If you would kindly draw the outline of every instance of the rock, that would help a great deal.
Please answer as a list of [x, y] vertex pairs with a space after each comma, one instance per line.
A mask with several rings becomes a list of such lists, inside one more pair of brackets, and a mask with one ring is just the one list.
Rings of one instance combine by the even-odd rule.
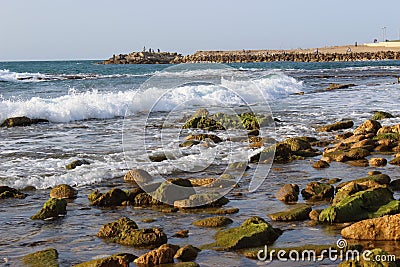
[[95, 206], [106, 207], [121, 206], [123, 202], [128, 201], [129, 199], [128, 193], [120, 189], [116, 188], [115, 188], [113, 189], [112, 189], [106, 193], [101, 193], [97, 190], [92, 193], [88, 196], [88, 199], [90, 203], [90, 205]]
[[192, 261], [195, 260], [198, 254], [201, 250], [198, 248], [191, 245], [185, 245], [178, 250], [174, 256], [174, 258], [181, 260], [184, 262], [188, 261]]
[[216, 209], [213, 209], [204, 211], [208, 214], [219, 214], [217, 215], [224, 214], [234, 214], [239, 212], [239, 209], [237, 208], [230, 208], [222, 209], [224, 208], [220, 208]]
[[299, 190], [299, 186], [295, 184], [286, 184], [278, 190], [275, 195], [276, 198], [284, 202], [297, 202], [298, 200]]
[[368, 150], [361, 148], [353, 148], [346, 152], [345, 156], [350, 159], [353, 160], [358, 160], [363, 159], [371, 154], [370, 153]]
[[137, 168], [127, 172], [124, 177], [124, 181], [127, 182], [131, 182], [139, 184], [144, 184], [152, 182], [154, 180], [152, 176], [146, 171], [142, 169]]
[[84, 159], [79, 159], [81, 160], [76, 160], [66, 165], [66, 169], [70, 170], [82, 165], [90, 165], [90, 162]]
[[189, 230], [179, 230], [178, 232], [173, 235], [173, 237], [181, 238], [185, 238], [189, 237]]
[[146, 193], [138, 193], [134, 198], [134, 205], [137, 206], [146, 206], [159, 205], [162, 203], [158, 201], [158, 200], [154, 198], [150, 195]]
[[245, 248], [256, 247], [271, 244], [282, 234], [281, 230], [274, 228], [267, 222], [263, 219], [259, 217], [255, 216], [248, 219], [240, 226], [224, 230], [219, 231], [215, 236], [216, 241], [214, 245], [224, 250], [235, 250]]
[[321, 160], [317, 160], [319, 161], [314, 162], [312, 166], [314, 168], [319, 169], [326, 168], [330, 167], [330, 164], [328, 162]]
[[52, 219], [56, 219], [60, 216], [67, 214], [67, 210], [66, 209], [67, 203], [65, 199], [51, 198], [50, 199], [46, 201], [41, 210], [31, 217], [31, 219], [36, 220], [34, 219], [43, 220]]
[[137, 257], [135, 255], [127, 253], [119, 253], [121, 254], [116, 254], [108, 257], [97, 259], [75, 265], [72, 266], [74, 267], [127, 267], [131, 266], [129, 264], [134, 261]]
[[395, 165], [400, 165], [400, 157], [397, 157], [395, 158], [389, 162], [390, 164]]
[[174, 206], [180, 208], [193, 208], [198, 207], [196, 208], [205, 207], [220, 207], [227, 204], [229, 201], [227, 198], [217, 193], [200, 193], [202, 194], [197, 194], [191, 195], [188, 199], [180, 200], [174, 202]]
[[178, 147], [191, 147], [199, 144], [202, 142], [195, 140], [187, 140], [182, 143], [178, 145], [180, 146]]
[[400, 212], [400, 202], [393, 199], [393, 193], [387, 187], [376, 187], [370, 189], [358, 192], [344, 198], [339, 202], [332, 205], [322, 211], [318, 219], [323, 222], [348, 222], [361, 220], [369, 218], [374, 218], [386, 215], [398, 213]]
[[374, 120], [367, 120], [354, 130], [354, 134], [357, 135], [364, 135], [369, 133], [373, 133], [375, 135], [382, 126], [381, 125], [378, 121]]
[[351, 146], [352, 149], [359, 148], [361, 148], [369, 151], [373, 151], [376, 146], [377, 146], [376, 142], [371, 139], [364, 139], [356, 143]]
[[371, 158], [369, 161], [369, 165], [377, 167], [382, 167], [386, 165], [387, 164], [387, 160], [384, 158], [376, 157], [378, 158]]
[[348, 164], [355, 167], [368, 167], [369, 165], [369, 161], [366, 159], [361, 159], [357, 160], [352, 160], [346, 161], [346, 164]]
[[24, 117], [15, 117], [6, 119], [0, 126], [1, 127], [10, 127], [25, 126], [29, 126], [34, 124], [43, 123], [47, 123], [50, 121], [43, 119], [31, 119], [27, 117], [23, 116]]
[[274, 221], [298, 221], [305, 220], [309, 218], [309, 213], [310, 213], [312, 209], [309, 205], [303, 204], [297, 204], [292, 206], [289, 210], [275, 213], [267, 215]]
[[313, 221], [317, 221], [319, 220], [319, 216], [322, 210], [311, 210], [311, 212], [309, 214], [309, 219]]
[[175, 254], [175, 252], [173, 248], [167, 245], [164, 245], [143, 255], [134, 260], [134, 263], [138, 265], [139, 266], [156, 266], [156, 265], [172, 263], [174, 262], [173, 258]]
[[376, 111], [373, 116], [372, 119], [373, 120], [380, 120], [388, 118], [393, 118], [395, 117], [391, 114], [387, 112], [380, 111]]
[[193, 187], [189, 179], [174, 178], [176, 179], [169, 179], [161, 184], [155, 191], [149, 194], [154, 198], [161, 202], [168, 204], [173, 205], [175, 201], [189, 198], [192, 195], [197, 194]]
[[234, 163], [230, 163], [227, 168], [230, 170], [233, 170], [241, 172], [247, 170], [251, 168], [249, 167], [247, 162], [232, 162]]
[[66, 184], [62, 184], [54, 187], [50, 192], [50, 197], [52, 198], [69, 199], [73, 199], [77, 197], [77, 195], [78, 191], [72, 187]]
[[233, 222], [230, 218], [222, 216], [215, 216], [217, 217], [212, 217], [199, 220], [198, 220], [192, 223], [196, 226], [211, 227], [222, 227], [232, 223]]
[[395, 179], [397, 180], [393, 180], [390, 184], [390, 188], [396, 191], [400, 191], [400, 179]]
[[323, 126], [317, 128], [317, 131], [320, 132], [327, 132], [336, 131], [338, 130], [351, 128], [354, 126], [354, 122], [350, 120], [345, 120], [347, 121], [342, 121], [331, 124], [330, 124]]
[[363, 220], [359, 222], [353, 224], [341, 230], [341, 235], [345, 238], [360, 240], [387, 240], [400, 241], [400, 214], [395, 215], [387, 215], [382, 217], [370, 219]]
[[342, 84], [332, 83], [324, 90], [332, 91], [330, 90], [344, 89], [356, 86], [355, 84]]
[[102, 226], [97, 234], [98, 237], [106, 239], [111, 242], [120, 244], [122, 245], [138, 247], [147, 247], [152, 248], [157, 247], [163, 244], [167, 243], [167, 237], [161, 230], [157, 228], [139, 229], [135, 222], [126, 217], [124, 217], [115, 221]]
[[373, 170], [375, 171], [370, 171], [369, 170], [368, 175], [372, 176], [380, 174], [383, 174], [379, 171]]
[[16, 189], [6, 186], [0, 186], [0, 199], [13, 198], [22, 199], [26, 198], [27, 195], [23, 193]]
[[157, 153], [149, 155], [148, 156], [149, 160], [153, 162], [161, 162], [169, 159], [168, 158], [165, 154], [166, 153]]
[[252, 136], [259, 136], [260, 132], [259, 129], [252, 129], [254, 130], [250, 130], [247, 134], [249, 137]]
[[337, 187], [338, 190], [350, 183], [357, 183], [359, 187], [361, 185], [366, 185], [370, 184], [370, 181], [376, 182], [379, 185], [387, 185], [390, 183], [391, 179], [388, 175], [384, 174], [377, 174], [375, 175], [370, 175], [366, 177], [360, 178], [351, 181], [340, 183]]
[[57, 267], [59, 266], [58, 259], [58, 253], [56, 249], [47, 249], [32, 253], [27, 255], [22, 258], [22, 262], [24, 266], [33, 267]]
[[376, 257], [379, 255], [380, 258], [389, 258], [388, 253], [379, 248], [375, 248], [375, 249], [370, 250], [370, 253], [362, 254], [363, 256], [358, 257], [354, 259], [344, 261], [339, 264], [338, 267], [395, 267], [397, 266], [395, 262], [387, 261], [375, 261]]
[[185, 138], [187, 140], [194, 140], [201, 141], [208, 140], [208, 139], [213, 141], [215, 143], [219, 143], [223, 141], [223, 140], [216, 135], [212, 134], [197, 134], [195, 135], [190, 135]]
[[334, 194], [334, 188], [332, 185], [325, 183], [315, 182], [311, 182], [307, 184], [306, 188], [301, 191], [301, 193], [304, 199], [309, 200], [314, 200], [312, 201], [318, 200], [329, 199], [333, 198]]

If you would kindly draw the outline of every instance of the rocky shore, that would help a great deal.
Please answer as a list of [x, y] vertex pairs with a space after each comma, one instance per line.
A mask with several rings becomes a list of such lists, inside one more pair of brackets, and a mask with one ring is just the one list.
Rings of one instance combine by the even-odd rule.
[[367, 61], [390, 60], [400, 60], [400, 52], [398, 48], [389, 49], [385, 48], [368, 48], [361, 46], [347, 46], [334, 49], [330, 48], [303, 49], [289, 50], [248, 50], [226, 51], [198, 51], [193, 54], [184, 56], [178, 53], [160, 52], [135, 52], [128, 54], [123, 54], [115, 55], [109, 59], [101, 62], [98, 64], [168, 64], [191, 63], [218, 63], [263, 62], [292, 61], [290, 62], [324, 62], [347, 61]]

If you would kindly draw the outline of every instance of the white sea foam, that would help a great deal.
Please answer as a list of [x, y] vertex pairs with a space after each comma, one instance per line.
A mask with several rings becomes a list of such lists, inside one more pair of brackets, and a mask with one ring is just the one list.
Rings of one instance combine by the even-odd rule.
[[47, 98], [33, 97], [27, 100], [0, 99], [0, 121], [9, 117], [24, 116], [46, 119], [52, 122], [66, 122], [89, 119], [106, 119], [124, 116], [128, 110], [131, 113], [141, 112], [150, 110], [156, 102], [155, 111], [170, 111], [177, 108], [185, 108], [197, 105], [234, 105], [252, 104], [277, 98], [301, 91], [303, 84], [281, 72], [251, 81], [231, 81], [223, 78], [220, 85], [186, 85], [169, 90], [155, 87], [140, 91], [133, 90], [114, 92], [101, 92], [94, 90], [81, 93], [77, 93], [72, 90], [66, 95], [53, 98]]

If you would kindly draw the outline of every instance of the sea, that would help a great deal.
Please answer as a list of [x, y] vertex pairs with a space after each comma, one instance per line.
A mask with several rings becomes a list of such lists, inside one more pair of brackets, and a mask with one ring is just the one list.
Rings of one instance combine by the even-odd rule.
[[[159, 178], [217, 177], [225, 171], [229, 163], [247, 160], [263, 148], [250, 148], [246, 142], [235, 141], [241, 130], [214, 131], [225, 142], [189, 147], [179, 147], [185, 136], [202, 131], [182, 128], [184, 121], [199, 109], [205, 108], [211, 113], [240, 113], [249, 111], [274, 119], [261, 128], [261, 135], [278, 142], [289, 137], [304, 136], [333, 140], [336, 133], [321, 133], [316, 131], [317, 126], [347, 119], [353, 120], [356, 127], [379, 110], [389, 112], [396, 117], [380, 121], [382, 125], [400, 124], [400, 61], [300, 63], [289, 62], [214, 64], [146, 65], [101, 65], [94, 61], [76, 61], [0, 62], [0, 123], [9, 117], [24, 116], [34, 119], [45, 119], [49, 122], [24, 127], [0, 128], [0, 184], [23, 190], [29, 196], [24, 200], [9, 199], [0, 201], [0, 266], [20, 266], [21, 256], [50, 247], [58, 250], [60, 266], [69, 266], [85, 261], [121, 252], [127, 252], [140, 255], [148, 251], [106, 242], [95, 236], [102, 225], [124, 216], [130, 217], [142, 228], [161, 227], [172, 244], [201, 246], [212, 242], [217, 229], [200, 228], [192, 225], [192, 221], [210, 216], [204, 212], [189, 212], [163, 213], [155, 209], [134, 207], [100, 208], [90, 206], [86, 196], [94, 190], [106, 191], [114, 187], [129, 189], [134, 186], [123, 182], [123, 177], [129, 169], [140, 168]], [[303, 189], [307, 183], [324, 179], [339, 178], [344, 181], [366, 176], [368, 171], [379, 170], [395, 179], [399, 178], [398, 167], [389, 164], [381, 168], [351, 166], [343, 163], [332, 163], [330, 168], [317, 170], [310, 167], [319, 156], [284, 164], [249, 164], [250, 170], [241, 174], [240, 187], [225, 193], [230, 202], [225, 206], [239, 208], [239, 213], [228, 215], [234, 222], [230, 227], [237, 226], [250, 216], [259, 216], [269, 221], [268, 214], [289, 207], [275, 198], [275, 192], [286, 183], [296, 183]], [[313, 244], [336, 244], [344, 225], [319, 225], [306, 222], [271, 223], [285, 232], [273, 245], [277, 248]], [[78, 198], [69, 202], [66, 217], [54, 221], [34, 221], [30, 219], [49, 197], [50, 188], [60, 184], [69, 184], [78, 190]], [[227, 252], [203, 249], [195, 261], [202, 266], [265, 266], [265, 262], [248, 259], [239, 252]], [[269, 266], [336, 266], [341, 260], [320, 262], [274, 261]], [[400, 251], [400, 242], [371, 242], [364, 244], [368, 247], [381, 247], [390, 252]], [[90, 163], [71, 170], [65, 168], [66, 164], [83, 158]], [[160, 162], [150, 162], [148, 155], [164, 153], [168, 159]], [[189, 237], [184, 239], [173, 237], [174, 233], [184, 229], [189, 230]], [[347, 88], [327, 90], [330, 84], [349, 84]], [[314, 209], [328, 207], [328, 202], [314, 203]], [[393, 155], [382, 155], [390, 160]]]

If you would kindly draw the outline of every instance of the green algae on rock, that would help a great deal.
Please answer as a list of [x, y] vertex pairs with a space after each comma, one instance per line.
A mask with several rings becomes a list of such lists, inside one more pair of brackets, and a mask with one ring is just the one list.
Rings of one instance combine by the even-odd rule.
[[350, 120], [345, 120], [347, 121], [342, 121], [331, 124], [326, 125], [318, 127], [317, 130], [319, 132], [329, 132], [334, 131], [351, 128], [354, 126], [354, 122]]
[[387, 112], [381, 111], [376, 111], [372, 117], [372, 120], [380, 120], [388, 118], [393, 118], [395, 117], [391, 114]]
[[27, 255], [22, 258], [22, 262], [24, 266], [31, 267], [57, 267], [59, 266], [58, 259], [58, 253], [56, 249], [54, 249], [50, 248], [33, 253]]
[[218, 193], [214, 192], [209, 192], [211, 193], [202, 193], [190, 195], [188, 199], [178, 200], [174, 202], [174, 206], [178, 208], [201, 208], [220, 207], [227, 204], [229, 201], [226, 197], [222, 196]]
[[0, 199], [15, 198], [19, 199], [23, 199], [26, 198], [27, 195], [23, 193], [16, 189], [6, 186], [0, 186]]
[[334, 187], [331, 185], [327, 183], [313, 182], [311, 182], [306, 185], [306, 188], [301, 191], [301, 193], [304, 199], [314, 201], [329, 199], [333, 198], [334, 194]]
[[232, 223], [233, 222], [230, 218], [223, 216], [217, 216], [215, 217], [211, 217], [203, 219], [198, 220], [193, 222], [192, 224], [196, 226], [209, 227], [222, 227]]
[[269, 214], [268, 216], [274, 221], [298, 221], [305, 220], [309, 219], [309, 214], [312, 210], [311, 206], [310, 206], [306, 204], [298, 204], [291, 206], [290, 210]]
[[67, 204], [67, 202], [65, 199], [51, 198], [50, 199], [46, 201], [41, 210], [31, 217], [31, 219], [36, 220], [36, 219], [41, 220], [51, 219], [55, 219], [66, 214], [67, 212], [66, 208]]
[[115, 221], [102, 226], [97, 234], [98, 237], [106, 239], [114, 243], [118, 243], [124, 245], [138, 247], [145, 247], [154, 248], [166, 243], [167, 243], [167, 236], [163, 232], [163, 231], [157, 228], [139, 229], [135, 222], [125, 216]]
[[79, 166], [86, 165], [90, 165], [90, 162], [84, 159], [78, 159], [80, 160], [76, 160], [66, 165], [66, 169], [70, 170], [74, 169]]
[[108, 257], [97, 259], [85, 262], [75, 265], [72, 266], [75, 267], [109, 267], [113, 266], [118, 267], [129, 267], [129, 264], [134, 261], [137, 257], [135, 255], [127, 253], [119, 253], [121, 254], [116, 254]]

